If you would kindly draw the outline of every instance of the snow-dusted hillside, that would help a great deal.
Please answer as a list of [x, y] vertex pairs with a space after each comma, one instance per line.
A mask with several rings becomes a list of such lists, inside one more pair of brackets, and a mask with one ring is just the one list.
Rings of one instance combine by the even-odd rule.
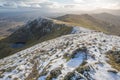
[[107, 54], [105, 53], [111, 50], [120, 51], [120, 37], [109, 35], [104, 34], [100, 32], [97, 32], [89, 30], [82, 28], [75, 27], [73, 31], [72, 30], [72, 34], [63, 36], [58, 38], [43, 42], [32, 47], [17, 53], [13, 55], [6, 58], [0, 60], [0, 80], [120, 80], [120, 72], [116, 69], [112, 68], [112, 64], [111, 66], [108, 62], [109, 61], [108, 57], [106, 57]]

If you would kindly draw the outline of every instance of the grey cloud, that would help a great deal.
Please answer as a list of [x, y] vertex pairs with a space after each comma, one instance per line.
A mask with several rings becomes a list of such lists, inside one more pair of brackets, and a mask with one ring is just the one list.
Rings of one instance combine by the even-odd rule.
[[63, 8], [72, 8], [76, 6], [72, 4], [68, 4], [63, 6], [65, 7]]
[[[41, 7], [41, 4], [43, 7], [49, 5], [53, 5], [49, 2], [47, 2], [45, 3], [42, 1], [46, 1], [48, 0], [0, 0], [1, 7], [4, 8], [13, 8], [26, 7], [31, 7], [29, 8], [35, 7], [33, 8], [37, 7], [35, 8]], [[36, 1], [36, 2], [35, 3], [35, 1]], [[38, 1], [39, 1], [39, 2], [38, 3]], [[43, 3], [42, 3], [42, 2], [43, 2]]]
[[6, 8], [16, 8], [17, 6], [17, 4], [13, 2], [10, 3], [8, 2], [5, 3], [0, 6]]
[[[60, 3], [56, 1], [56, 2], [51, 0], [0, 0], [0, 8], [4, 9], [5, 8], [28, 8], [33, 9], [31, 8], [36, 9], [34, 8], [38, 9], [43, 10], [49, 11], [47, 10], [56, 11], [56, 10], [63, 11], [61, 10], [65, 11], [70, 10], [70, 11], [74, 9], [74, 10], [87, 9], [91, 10], [89, 9], [99, 8], [103, 7], [104, 8], [107, 6], [111, 8], [112, 7], [110, 6], [115, 7], [111, 5], [115, 5], [118, 7], [120, 6], [120, 0], [70, 0], [74, 2], [69, 3]], [[115, 4], [119, 4], [117, 5]]]

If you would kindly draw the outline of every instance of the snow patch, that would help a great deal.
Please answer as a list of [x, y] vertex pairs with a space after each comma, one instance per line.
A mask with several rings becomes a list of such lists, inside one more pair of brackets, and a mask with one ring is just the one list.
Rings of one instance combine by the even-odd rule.
[[81, 52], [77, 53], [75, 56], [75, 58], [73, 58], [67, 62], [67, 66], [73, 68], [73, 67], [77, 67], [81, 64], [82, 64], [83, 61], [85, 56], [85, 53]]

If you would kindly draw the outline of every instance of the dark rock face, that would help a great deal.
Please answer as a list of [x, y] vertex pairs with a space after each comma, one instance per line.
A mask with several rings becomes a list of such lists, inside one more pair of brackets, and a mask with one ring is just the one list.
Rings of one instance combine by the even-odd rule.
[[41, 20], [43, 19], [38, 19], [40, 20], [36, 20], [29, 22], [24, 26], [11, 35], [10, 38], [13, 40], [11, 41], [19, 42], [23, 41], [21, 42], [26, 42], [31, 39], [38, 39], [42, 36], [43, 36], [48, 33], [51, 29], [50, 29], [52, 24], [54, 24], [50, 21], [48, 21], [45, 19]]
[[29, 22], [24, 26], [15, 32], [10, 36], [10, 41], [14, 42], [12, 41], [19, 42], [26, 42], [30, 40], [37, 40], [41, 38], [41, 37], [56, 31], [59, 30], [65, 26], [66, 25], [59, 24], [55, 24], [52, 20], [44, 19], [43, 19], [39, 18], [41, 19], [36, 19], [33, 21]]
[[5, 55], [0, 57], [1, 58], [2, 58], [17, 52], [24, 49], [32, 46], [38, 43], [48, 40], [64, 35], [71, 33], [71, 32], [73, 28], [66, 25], [65, 24], [57, 23], [50, 19], [45, 19], [39, 18], [37, 19], [36, 19], [32, 21], [27, 22], [27, 24], [22, 26], [22, 27], [17, 30], [12, 34], [5, 39], [1, 41], [0, 42], [0, 55], [4, 55], [3, 54]]

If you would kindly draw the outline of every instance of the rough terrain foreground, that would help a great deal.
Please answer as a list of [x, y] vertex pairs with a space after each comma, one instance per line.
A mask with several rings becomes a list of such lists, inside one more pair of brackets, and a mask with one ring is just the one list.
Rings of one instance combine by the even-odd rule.
[[[80, 28], [75, 27], [72, 32], [72, 33], [68, 35], [62, 36], [58, 38], [43, 42], [25, 50], [19, 52], [13, 55], [0, 60], [0, 80], [120, 80], [120, 72], [118, 68], [110, 63], [112, 61], [111, 60], [108, 55], [111, 54], [115, 55], [114, 54], [115, 50], [116, 52], [117, 50], [119, 55], [120, 47], [120, 37], [115, 36], [111, 35], [107, 35], [101, 32], [98, 32]], [[119, 65], [119, 61], [118, 59], [118, 63]]]

